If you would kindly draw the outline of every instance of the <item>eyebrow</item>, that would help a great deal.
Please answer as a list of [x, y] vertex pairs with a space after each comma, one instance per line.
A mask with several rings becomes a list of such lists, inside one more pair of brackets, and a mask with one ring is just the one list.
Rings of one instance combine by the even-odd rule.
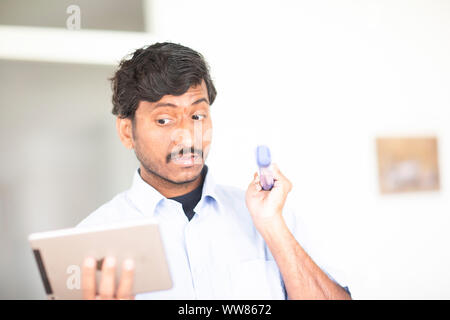
[[[155, 109], [161, 107], [179, 107], [176, 105], [171, 103], [159, 102], [161, 103], [157, 103], [153, 109]], [[208, 100], [205, 98], [200, 98], [192, 103], [191, 105], [196, 105], [201, 103], [202, 102], [207, 102], [205, 103], [209, 104]]]

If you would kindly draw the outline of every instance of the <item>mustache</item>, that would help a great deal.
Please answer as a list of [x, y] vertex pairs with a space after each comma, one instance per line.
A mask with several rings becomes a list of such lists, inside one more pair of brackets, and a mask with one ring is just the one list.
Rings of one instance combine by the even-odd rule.
[[171, 160], [172, 159], [179, 156], [183, 156], [187, 154], [190, 154], [197, 155], [203, 158], [203, 150], [199, 149], [197, 149], [192, 146], [193, 147], [187, 148], [183, 148], [173, 152], [168, 155], [167, 154], [166, 160], [168, 164]]

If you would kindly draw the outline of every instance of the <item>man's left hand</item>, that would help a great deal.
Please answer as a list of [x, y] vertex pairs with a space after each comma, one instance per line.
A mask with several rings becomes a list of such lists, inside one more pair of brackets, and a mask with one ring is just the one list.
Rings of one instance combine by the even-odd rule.
[[273, 163], [271, 167], [274, 179], [274, 185], [270, 191], [263, 190], [260, 184], [260, 179], [257, 172], [255, 172], [253, 181], [249, 185], [246, 194], [246, 205], [251, 215], [256, 228], [261, 231], [261, 228], [266, 228], [281, 218], [283, 208], [288, 194], [292, 188], [292, 183], [282, 174], [277, 165]]

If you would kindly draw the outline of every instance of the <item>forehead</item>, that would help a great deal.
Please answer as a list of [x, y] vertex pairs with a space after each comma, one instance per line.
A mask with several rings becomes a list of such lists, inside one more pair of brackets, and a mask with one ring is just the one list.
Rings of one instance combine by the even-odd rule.
[[166, 95], [162, 97], [159, 101], [156, 102], [140, 101], [138, 109], [143, 109], [140, 111], [147, 112], [151, 112], [157, 109], [162, 106], [180, 107], [182, 108], [191, 106], [195, 102], [203, 98], [208, 102], [209, 102], [207, 89], [204, 80], [200, 84], [190, 87], [186, 92], [181, 95], [177, 96], [173, 95]]

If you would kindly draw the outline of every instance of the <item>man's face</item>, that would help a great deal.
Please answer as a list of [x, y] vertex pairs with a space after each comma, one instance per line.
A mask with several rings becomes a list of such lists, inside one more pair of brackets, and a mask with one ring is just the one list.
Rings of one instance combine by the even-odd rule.
[[134, 149], [138, 159], [147, 172], [154, 174], [167, 181], [178, 184], [191, 182], [198, 178], [206, 160], [211, 142], [212, 130], [212, 124], [207, 89], [203, 80], [201, 85], [193, 86], [181, 96], [166, 95], [157, 102], [151, 102], [141, 101], [138, 106], [132, 126], [132, 132]]

